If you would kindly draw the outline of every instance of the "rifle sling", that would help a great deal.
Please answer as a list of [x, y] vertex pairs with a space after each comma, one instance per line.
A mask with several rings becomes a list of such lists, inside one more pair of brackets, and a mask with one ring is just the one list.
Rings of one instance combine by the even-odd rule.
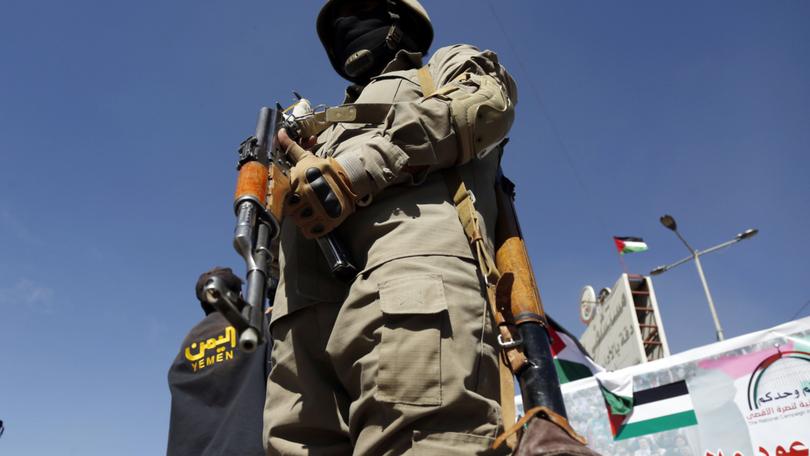
[[391, 108], [393, 104], [387, 103], [351, 103], [329, 108], [324, 111], [316, 113], [316, 116], [322, 115], [324, 120], [328, 123], [349, 123], [372, 124], [382, 124]]
[[[324, 128], [330, 125], [338, 123], [379, 124], [383, 123], [393, 105], [392, 103], [348, 103], [313, 113], [313, 120]], [[436, 95], [444, 95], [458, 88], [449, 84], [437, 90], [426, 65], [417, 71], [417, 78], [423, 94], [423, 99]], [[455, 80], [464, 80], [469, 73], [463, 73]]]
[[[475, 199], [465, 184], [457, 168], [450, 168], [443, 171], [446, 184], [455, 206], [462, 227], [478, 262], [478, 266], [486, 285], [486, 295], [490, 311], [498, 329], [498, 339], [502, 349], [499, 358], [500, 397], [502, 420], [504, 427], [510, 426], [516, 419], [514, 396], [514, 376], [528, 361], [516, 339], [516, 327], [510, 311], [504, 312], [502, 306], [498, 306], [498, 287], [501, 275], [484, 241], [477, 210], [474, 205]], [[417, 73], [423, 97], [427, 98], [437, 93], [434, 82], [427, 66], [423, 66]], [[513, 449], [517, 446], [517, 435], [511, 434], [506, 437], [506, 444]]]
[[[383, 123], [393, 105], [392, 103], [350, 103], [328, 108], [323, 111], [316, 112], [315, 116], [317, 120], [328, 124], [341, 123], [378, 124]], [[444, 95], [458, 89], [453, 85], [449, 84], [437, 90], [427, 66], [422, 66], [417, 73], [417, 77], [424, 99], [440, 95]], [[469, 77], [469, 73], [462, 73], [455, 81], [461, 81]]]

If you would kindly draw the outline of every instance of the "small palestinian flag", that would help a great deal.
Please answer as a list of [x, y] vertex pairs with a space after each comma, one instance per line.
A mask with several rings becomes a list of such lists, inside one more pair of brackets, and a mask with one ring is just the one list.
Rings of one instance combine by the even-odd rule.
[[644, 242], [642, 238], [636, 237], [620, 237], [614, 236], [613, 239], [619, 254], [634, 253], [642, 252], [648, 250], [648, 245]]
[[615, 440], [622, 440], [698, 424], [693, 405], [685, 381], [676, 382], [640, 391], [632, 392], [632, 376], [629, 382], [613, 377], [597, 375], [607, 408], [612, 433]]
[[552, 340], [551, 349], [560, 384], [566, 383], [592, 376], [597, 373], [605, 370], [591, 359], [591, 358], [575, 337], [569, 333], [552, 319], [548, 317], [549, 323], [549, 332]]

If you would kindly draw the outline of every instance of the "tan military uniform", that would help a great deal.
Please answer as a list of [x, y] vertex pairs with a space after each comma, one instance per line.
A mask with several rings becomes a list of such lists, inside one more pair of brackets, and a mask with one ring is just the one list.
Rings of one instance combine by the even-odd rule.
[[[441, 169], [459, 165], [464, 155], [450, 99], [441, 95], [424, 98], [417, 71], [421, 66], [420, 55], [401, 50], [381, 74], [346, 102], [392, 104], [388, 114], [377, 124], [336, 124], [321, 135], [315, 150], [318, 155], [335, 157], [349, 173], [354, 190], [372, 200], [344, 222], [336, 232], [362, 271], [350, 285], [332, 279], [315, 242], [304, 240], [291, 222], [283, 223], [281, 243], [281, 279], [274, 305], [271, 326], [274, 343], [264, 419], [268, 454], [448, 454], [484, 454], [501, 428], [496, 341], [477, 264], [459, 219]], [[462, 45], [438, 49], [427, 66], [436, 86], [442, 88], [466, 72], [494, 81], [512, 105], [516, 102], [516, 87], [493, 53]], [[496, 211], [493, 194], [498, 158], [495, 152], [458, 167], [467, 187], [474, 193], [485, 239], [490, 247]], [[476, 84], [461, 84], [457, 89], [475, 93]]]

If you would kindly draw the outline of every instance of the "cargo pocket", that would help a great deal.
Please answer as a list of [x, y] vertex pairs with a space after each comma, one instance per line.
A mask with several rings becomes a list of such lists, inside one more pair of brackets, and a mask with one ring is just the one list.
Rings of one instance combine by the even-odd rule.
[[377, 391], [374, 397], [383, 402], [430, 406], [441, 405], [441, 348], [442, 328], [446, 325], [447, 311], [442, 276], [438, 274], [418, 274], [379, 283], [379, 302], [384, 318], [379, 349], [379, 365], [377, 375]]

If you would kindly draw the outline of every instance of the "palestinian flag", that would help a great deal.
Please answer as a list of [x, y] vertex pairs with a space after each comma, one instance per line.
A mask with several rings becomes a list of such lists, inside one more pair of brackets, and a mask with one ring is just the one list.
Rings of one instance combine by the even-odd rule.
[[549, 324], [549, 331], [552, 340], [551, 349], [560, 384], [562, 384], [581, 379], [581, 378], [590, 377], [599, 372], [603, 372], [605, 370], [593, 361], [576, 338], [569, 333], [552, 319], [548, 317]]
[[622, 440], [698, 424], [696, 415], [685, 380], [639, 391], [632, 392], [632, 377], [622, 379], [615, 373], [597, 375], [607, 408], [612, 433], [615, 440]]
[[648, 246], [643, 240], [642, 238], [636, 237], [620, 237], [614, 236], [613, 239], [619, 254], [633, 253], [642, 252], [648, 250]]

